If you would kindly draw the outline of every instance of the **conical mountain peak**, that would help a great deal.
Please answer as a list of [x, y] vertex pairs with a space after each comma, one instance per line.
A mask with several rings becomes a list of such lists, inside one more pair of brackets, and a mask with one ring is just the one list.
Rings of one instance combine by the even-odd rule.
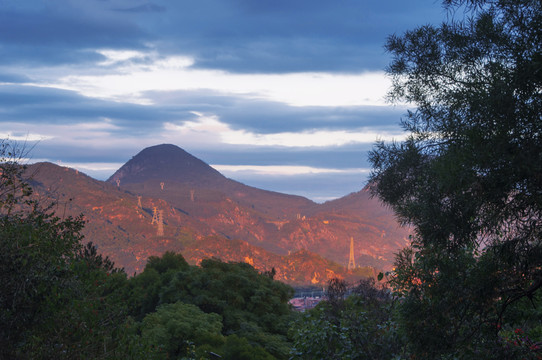
[[171, 144], [161, 144], [144, 149], [125, 164], [108, 179], [109, 182], [115, 182], [119, 179], [123, 184], [136, 183], [142, 183], [151, 180], [157, 179], [163, 181], [173, 181], [185, 183], [209, 184], [226, 179], [220, 173], [201, 160], [195, 157], [179, 147]]

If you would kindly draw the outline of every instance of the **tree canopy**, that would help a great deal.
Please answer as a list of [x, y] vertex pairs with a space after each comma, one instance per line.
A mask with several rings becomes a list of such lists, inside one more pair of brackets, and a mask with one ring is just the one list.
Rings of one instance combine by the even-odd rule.
[[[369, 156], [374, 168], [371, 177], [374, 193], [393, 208], [402, 222], [411, 225], [414, 231], [413, 246], [398, 255], [395, 286], [405, 297], [403, 319], [410, 329], [412, 343], [421, 345], [416, 350], [428, 358], [447, 351], [454, 353], [458, 347], [477, 349], [498, 346], [496, 336], [506, 323], [507, 312], [524, 298], [535, 299], [542, 285], [542, 2], [535, 0], [444, 0], [448, 13], [447, 19], [439, 26], [426, 25], [389, 38], [385, 47], [394, 57], [387, 70], [394, 82], [389, 95], [391, 100], [412, 106], [401, 123], [408, 135], [404, 142], [378, 143]], [[437, 332], [426, 331], [428, 325]]]

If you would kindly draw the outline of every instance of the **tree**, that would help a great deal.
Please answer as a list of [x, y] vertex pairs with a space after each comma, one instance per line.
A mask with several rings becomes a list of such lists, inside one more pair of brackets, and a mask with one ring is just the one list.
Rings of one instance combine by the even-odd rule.
[[0, 295], [0, 357], [17, 357], [17, 349], [27, 344], [29, 336], [29, 328], [41, 325], [47, 320], [49, 314], [57, 309], [64, 300], [56, 296], [60, 292], [68, 291], [73, 288], [68, 276], [70, 263], [79, 247], [81, 237], [78, 232], [82, 225], [81, 219], [68, 218], [63, 221], [51, 214], [41, 210], [30, 198], [32, 191], [23, 177], [24, 167], [19, 162], [25, 151], [14, 143], [3, 139], [0, 143], [0, 281], [2, 288]]
[[163, 274], [168, 271], [172, 271], [185, 270], [189, 268], [189, 265], [181, 254], [176, 254], [171, 251], [167, 251], [160, 257], [154, 256], [150, 256], [147, 260], [145, 270], [150, 269], [156, 270], [159, 274]]
[[110, 260], [99, 255], [92, 244], [82, 245], [83, 237], [80, 232], [84, 224], [82, 217], [60, 219], [51, 210], [51, 206], [44, 207], [32, 197], [32, 191], [24, 166], [19, 163], [25, 151], [12, 142], [0, 141], [0, 283], [2, 287], [0, 294], [0, 358], [96, 358], [102, 356], [114, 359], [119, 342], [128, 342], [119, 326], [126, 320], [125, 295], [126, 274], [120, 269], [116, 269]]
[[28, 196], [32, 194], [32, 189], [23, 178], [23, 173], [26, 167], [21, 164], [22, 159], [29, 154], [25, 145], [20, 146], [15, 142], [4, 139], [0, 139], [0, 214], [5, 215], [9, 214], [15, 209], [16, 205], [24, 204], [31, 205]]
[[293, 289], [289, 286], [274, 280], [265, 274], [261, 274], [250, 265], [245, 263], [225, 263], [219, 260], [204, 259], [199, 267], [193, 266], [173, 274], [170, 280], [162, 280], [162, 286], [159, 292], [160, 304], [182, 302], [195, 305], [206, 313], [215, 313], [221, 315], [223, 319], [223, 335], [230, 335], [234, 334], [248, 340], [252, 346], [261, 347], [277, 358], [287, 358], [290, 348], [287, 337], [288, 327], [293, 313], [287, 301], [293, 296]]
[[[364, 279], [354, 286], [350, 286], [340, 279], [333, 279], [328, 283], [327, 300], [321, 302], [314, 308], [301, 315], [292, 325], [290, 329], [294, 344], [291, 353], [291, 359], [387, 359], [400, 358], [403, 344], [397, 332], [397, 324], [392, 320], [393, 303], [389, 289], [376, 288], [373, 279]], [[348, 292], [349, 296], [345, 297]]]
[[[449, 13], [447, 21], [438, 27], [429, 25], [419, 27], [400, 36], [389, 36], [386, 48], [394, 57], [387, 71], [393, 79], [390, 100], [416, 105], [401, 122], [408, 135], [404, 142], [387, 144], [379, 141], [369, 156], [373, 169], [371, 180], [373, 192], [394, 209], [401, 221], [414, 229], [413, 247], [404, 251], [399, 257], [395, 285], [406, 298], [402, 313], [410, 329], [411, 341], [420, 344], [436, 333], [425, 330], [429, 326], [452, 326], [454, 336], [444, 351], [452, 353], [471, 347], [473, 355], [482, 348], [499, 347], [497, 333], [503, 328], [507, 310], [522, 298], [534, 298], [542, 286], [542, 2], [534, 0], [445, 0], [444, 4]], [[420, 317], [408, 320], [407, 307], [429, 310]], [[427, 358], [437, 355], [423, 352], [421, 346], [415, 350]], [[458, 292], [465, 295], [462, 302], [456, 301]], [[436, 317], [444, 321], [437, 325]]]
[[61, 221], [57, 218], [37, 213], [24, 217], [17, 215], [5, 216], [0, 219], [0, 282], [2, 286], [0, 297], [0, 355], [8, 357], [16, 357], [12, 351], [27, 345], [32, 329], [36, 329], [48, 322], [53, 314], [57, 312], [67, 300], [67, 296], [74, 291], [76, 286], [71, 275], [70, 264], [77, 250], [80, 239], [78, 232], [81, 224], [78, 220], [68, 219]]
[[142, 328], [142, 336], [143, 340], [151, 344], [154, 349], [162, 356], [156, 358], [164, 358], [177, 359], [189, 355], [190, 345], [193, 344], [196, 348], [196, 352], [201, 347], [207, 345], [213, 349], [223, 345], [224, 341], [223, 337], [221, 333], [222, 325], [221, 317], [216, 314], [206, 314], [194, 305], [177, 302], [172, 304], [165, 304], [158, 307], [157, 311], [149, 314], [143, 319]]

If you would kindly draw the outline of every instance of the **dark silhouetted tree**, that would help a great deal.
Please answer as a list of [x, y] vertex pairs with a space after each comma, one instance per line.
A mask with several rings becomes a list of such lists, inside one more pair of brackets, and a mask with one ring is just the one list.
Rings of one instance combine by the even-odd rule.
[[391, 35], [385, 47], [394, 56], [388, 70], [393, 80], [390, 99], [416, 106], [401, 122], [409, 137], [401, 143], [378, 143], [369, 156], [374, 168], [371, 178], [374, 193], [393, 207], [400, 219], [414, 228], [413, 247], [404, 251], [398, 259], [395, 287], [405, 296], [402, 318], [414, 352], [423, 358], [435, 358], [447, 353], [460, 357], [497, 356], [500, 346], [498, 334], [503, 327], [506, 311], [522, 298], [534, 298], [542, 284], [542, 2], [535, 0], [445, 0], [449, 18], [440, 26], [422, 26], [399, 36]]

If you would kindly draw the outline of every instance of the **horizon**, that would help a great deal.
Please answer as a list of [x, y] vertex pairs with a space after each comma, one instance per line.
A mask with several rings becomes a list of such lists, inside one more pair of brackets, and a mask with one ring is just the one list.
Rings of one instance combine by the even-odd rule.
[[[106, 182], [123, 166], [127, 163], [119, 164], [111, 173], [107, 172], [101, 177], [93, 176], [89, 174], [84, 171], [84, 166], [75, 167], [64, 164], [62, 162], [56, 163], [45, 160], [37, 161], [31, 159], [33, 158], [23, 158], [22, 161], [25, 165], [34, 165], [42, 163], [50, 163], [62, 167], [73, 169], [95, 180]], [[363, 187], [357, 190], [351, 192], [342, 196], [325, 199], [320, 201], [312, 199], [305, 197], [308, 199], [316, 203], [322, 204], [328, 201], [339, 199], [360, 191], [365, 188], [365, 184]], [[227, 178], [237, 181], [241, 183], [252, 187], [256, 187], [226, 176], [220, 168], [220, 166], [214, 166], [207, 163], [202, 159], [199, 159], [223, 175]], [[289, 195], [294, 195], [303, 196], [296, 194], [291, 194], [278, 191], [260, 188], [258, 189], [272, 191]], [[155, 145], [151, 145], [151, 147], [163, 145], [173, 145], [177, 147], [182, 150], [186, 150], [181, 148], [176, 145], [172, 144], [157, 144]], [[138, 154], [134, 154], [133, 158]], [[145, 148], [140, 151], [146, 150]], [[109, 167], [112, 164], [108, 164]], [[79, 169], [83, 167], [83, 170]]]

